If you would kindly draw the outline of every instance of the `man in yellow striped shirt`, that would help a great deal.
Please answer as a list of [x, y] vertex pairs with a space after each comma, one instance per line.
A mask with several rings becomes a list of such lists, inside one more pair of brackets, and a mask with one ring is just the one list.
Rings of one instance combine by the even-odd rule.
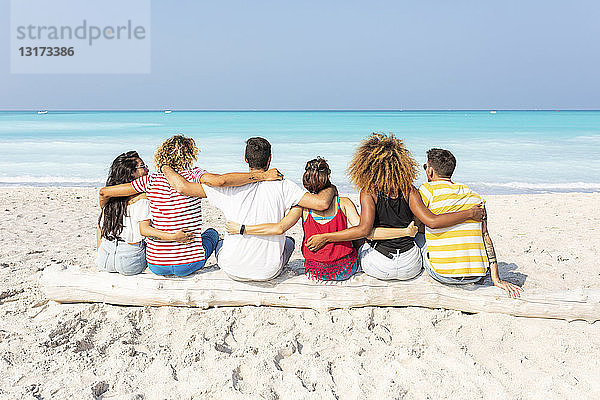
[[[463, 223], [449, 227], [437, 229], [425, 227], [425, 237], [421, 234], [414, 238], [421, 249], [423, 256], [423, 264], [428, 273], [439, 282], [450, 284], [464, 284], [476, 282], [486, 275], [489, 264], [492, 281], [495, 286], [500, 287], [506, 291], [510, 297], [518, 297], [520, 288], [499, 278], [498, 269], [494, 248], [487, 227], [487, 218], [482, 221], [468, 220]], [[468, 186], [453, 182], [451, 178], [456, 166], [456, 160], [450, 151], [441, 149], [432, 149], [427, 152], [427, 162], [424, 166], [428, 181], [418, 188], [424, 203], [434, 214], [461, 211], [485, 202], [483, 197], [471, 190]]]

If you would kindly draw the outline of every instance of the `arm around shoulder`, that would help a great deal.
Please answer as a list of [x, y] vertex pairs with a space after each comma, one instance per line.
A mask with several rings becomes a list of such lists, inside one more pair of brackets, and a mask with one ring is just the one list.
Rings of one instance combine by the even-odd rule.
[[304, 194], [298, 203], [299, 206], [319, 211], [323, 211], [328, 209], [333, 199], [337, 193], [337, 188], [333, 185], [322, 190], [316, 194], [308, 193], [308, 192]]
[[121, 197], [130, 196], [138, 193], [133, 187], [132, 183], [126, 183], [118, 185], [110, 186], [101, 188], [99, 192], [99, 204], [101, 208], [104, 208], [109, 199], [113, 197]]
[[409, 197], [409, 206], [414, 215], [427, 226], [434, 229], [438, 228], [442, 228], [458, 224], [470, 219], [481, 221], [483, 216], [483, 209], [481, 205], [473, 207], [467, 210], [436, 215], [429, 210], [425, 205], [419, 193], [416, 188], [412, 187]]
[[214, 187], [237, 186], [242, 186], [251, 183], [265, 181], [279, 180], [283, 179], [283, 176], [275, 167], [267, 171], [235, 172], [223, 174], [213, 174], [207, 173], [201, 176], [201, 183]]
[[[182, 176], [170, 166], [165, 165], [160, 168], [165, 177], [173, 189], [179, 193], [186, 196], [191, 196], [196, 197], [205, 198], [206, 196], [204, 189], [200, 183], [190, 182]], [[201, 176], [201, 181], [207, 175], [213, 175], [211, 174], [205, 174]]]

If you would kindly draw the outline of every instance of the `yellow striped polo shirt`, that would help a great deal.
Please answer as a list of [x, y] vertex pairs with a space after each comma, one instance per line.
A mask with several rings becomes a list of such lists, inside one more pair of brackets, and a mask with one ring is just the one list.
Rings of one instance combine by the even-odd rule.
[[[482, 236], [482, 228], [481, 223], [474, 220], [468, 220], [460, 224], [445, 228], [433, 229], [426, 226], [426, 239], [430, 263], [434, 271], [441, 275], [449, 277], [484, 276], [489, 264]], [[473, 191], [466, 185], [441, 180], [425, 183], [420, 187], [419, 191], [425, 205], [436, 215], [470, 209], [473, 206], [486, 201], [483, 197]]]

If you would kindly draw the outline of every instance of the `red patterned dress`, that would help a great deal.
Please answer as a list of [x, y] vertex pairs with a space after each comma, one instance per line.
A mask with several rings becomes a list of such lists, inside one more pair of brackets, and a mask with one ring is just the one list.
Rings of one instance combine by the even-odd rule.
[[304, 236], [302, 248], [302, 252], [305, 259], [305, 273], [308, 277], [320, 280], [335, 281], [345, 280], [351, 277], [358, 269], [358, 254], [351, 242], [341, 242], [329, 243], [319, 250], [315, 252], [310, 251], [306, 246], [306, 241], [312, 236], [316, 234], [330, 233], [340, 231], [347, 228], [347, 218], [340, 208], [339, 196], [337, 202], [337, 213], [332, 217], [315, 217], [319, 219], [330, 219], [328, 222], [321, 224], [315, 221], [310, 210], [307, 219], [303, 222]]

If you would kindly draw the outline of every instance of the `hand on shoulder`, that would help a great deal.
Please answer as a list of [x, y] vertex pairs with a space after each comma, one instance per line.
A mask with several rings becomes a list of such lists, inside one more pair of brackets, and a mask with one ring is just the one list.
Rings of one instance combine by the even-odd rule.
[[272, 168], [265, 172], [265, 175], [264, 180], [267, 181], [281, 180], [285, 178], [284, 177], [283, 175], [280, 171], [275, 168]]

